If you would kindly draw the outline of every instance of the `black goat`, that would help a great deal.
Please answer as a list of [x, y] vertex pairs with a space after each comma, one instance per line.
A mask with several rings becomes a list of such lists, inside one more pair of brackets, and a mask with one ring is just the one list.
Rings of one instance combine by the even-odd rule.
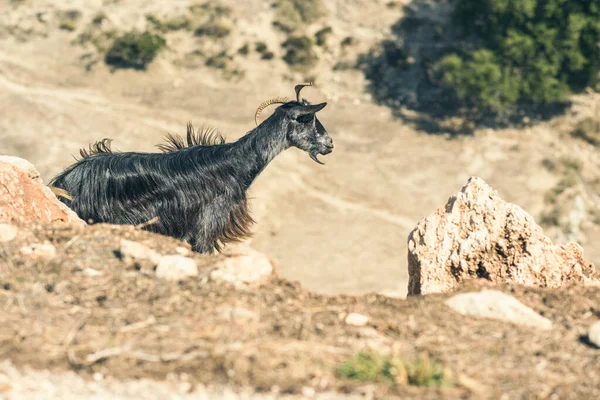
[[[333, 148], [332, 140], [315, 114], [325, 107], [326, 103], [312, 105], [300, 97], [300, 90], [309, 84], [296, 85], [296, 101], [286, 101], [282, 98], [275, 98], [262, 103], [255, 115], [257, 127], [235, 142], [227, 143], [217, 132], [204, 130], [195, 135], [192, 125], [188, 123], [187, 140], [175, 135], [168, 135], [166, 144], [158, 146], [163, 153], [111, 152], [109, 138], [80, 151], [82, 158], [52, 179], [49, 185], [63, 202], [89, 223], [106, 223], [139, 225], [154, 219], [155, 223], [145, 224], [144, 229], [178, 238], [190, 243], [195, 251], [202, 252], [220, 251], [222, 244], [240, 240], [250, 235], [250, 226], [253, 222], [247, 207], [246, 190], [271, 160], [282, 151], [293, 146], [308, 152], [312, 159], [320, 163], [316, 155], [330, 153]], [[258, 116], [265, 107], [276, 103], [282, 103], [268, 119], [258, 125]]]

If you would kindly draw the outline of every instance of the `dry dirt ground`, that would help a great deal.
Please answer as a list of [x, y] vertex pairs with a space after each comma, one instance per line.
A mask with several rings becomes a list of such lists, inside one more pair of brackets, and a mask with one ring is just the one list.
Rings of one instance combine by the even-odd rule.
[[[225, 385], [233, 391], [251, 389], [259, 393], [306, 396], [330, 391], [382, 399], [407, 398], [529, 398], [583, 399], [600, 397], [600, 352], [586, 341], [587, 328], [600, 316], [600, 289], [576, 287], [553, 291], [510, 286], [499, 287], [553, 322], [552, 330], [539, 330], [486, 319], [458, 315], [442, 303], [450, 294], [396, 300], [379, 294], [326, 296], [307, 291], [299, 285], [276, 275], [257, 285], [237, 288], [209, 278], [216, 257], [195, 255], [201, 276], [180, 283], [159, 280], [150, 266], [142, 262], [126, 262], [118, 254], [120, 238], [138, 241], [164, 254], [173, 254], [180, 245], [177, 241], [129, 227], [98, 226], [81, 228], [56, 225], [22, 228], [17, 238], [0, 246], [0, 306], [2, 310], [2, 328], [0, 332], [0, 358], [11, 360], [17, 368], [26, 366], [53, 371], [59, 379], [67, 369], [90, 381], [125, 382], [144, 377], [185, 388], [185, 393]], [[447, 379], [445, 387], [432, 388], [348, 380], [338, 374], [338, 366], [362, 350], [411, 360], [426, 356], [444, 366]], [[47, 242], [56, 246], [56, 257], [36, 259], [19, 251], [23, 245]], [[370, 317], [365, 326], [347, 325], [344, 317], [353, 311]], [[0, 386], [9, 396], [13, 387], [24, 383], [3, 378], [11, 369], [3, 364]], [[477, 290], [485, 284], [473, 283], [460, 291]]]
[[[596, 112], [600, 99], [590, 94], [577, 97], [572, 113], [524, 129], [478, 130], [468, 136], [454, 136], [445, 127], [428, 134], [411, 123], [412, 112], [400, 118], [388, 108], [374, 104], [361, 71], [334, 67], [340, 60], [351, 63], [390, 35], [390, 26], [402, 16], [402, 7], [389, 8], [386, 1], [326, 1], [328, 16], [308, 28], [312, 33], [329, 24], [333, 43], [352, 35], [356, 43], [348, 48], [319, 49], [320, 63], [311, 70], [292, 71], [281, 59], [284, 34], [271, 27], [275, 12], [267, 1], [220, 2], [231, 7], [233, 30], [225, 40], [198, 38], [184, 30], [166, 33], [168, 46], [145, 71], [109, 69], [91, 45], [77, 44], [100, 11], [108, 17], [109, 27], [145, 29], [149, 12], [161, 18], [188, 13], [192, 1], [110, 0], [9, 0], [0, 3], [0, 153], [23, 157], [35, 164], [46, 181], [69, 164], [82, 146], [109, 136], [117, 150], [153, 151], [167, 132], [183, 133], [187, 121], [218, 127], [232, 141], [252, 129], [254, 112], [259, 103], [272, 95], [293, 95], [293, 84], [313, 78], [317, 86], [304, 90], [310, 101], [328, 101], [320, 118], [337, 145], [322, 167], [294, 148], [279, 156], [253, 184], [251, 205], [257, 222], [252, 246], [276, 260], [280, 277], [253, 289], [232, 291], [230, 287], [197, 279], [180, 285], [155, 281], [151, 271], [126, 265], [115, 256], [116, 239], [111, 230], [149, 242], [154, 248], [168, 252], [174, 242], [128, 229], [95, 227], [82, 234], [63, 228], [42, 227], [23, 241], [48, 239], [57, 245], [60, 254], [50, 262], [34, 262], [15, 254], [19, 242], [2, 248], [0, 301], [2, 320], [0, 357], [11, 359], [20, 368], [26, 364], [58, 371], [69, 369], [89, 379], [96, 372], [119, 379], [145, 377], [163, 379], [174, 376], [191, 382], [248, 386], [260, 390], [302, 393], [302, 389], [375, 392], [380, 398], [406, 397], [497, 397], [502, 393], [517, 398], [598, 398], [598, 352], [580, 340], [590, 322], [600, 315], [598, 290], [577, 288], [553, 292], [515, 287], [502, 288], [556, 323], [554, 331], [540, 333], [506, 324], [458, 316], [442, 305], [443, 295], [402, 301], [381, 295], [405, 296], [407, 285], [406, 236], [421, 218], [445, 203], [473, 174], [481, 177], [505, 197], [539, 218], [558, 203], [569, 224], [568, 236], [558, 228], [556, 238], [574, 237], [583, 245], [588, 259], [600, 265], [599, 230], [589, 216], [597, 213], [600, 160], [596, 148], [569, 136], [576, 120]], [[403, 386], [359, 385], [339, 379], [333, 371], [341, 361], [366, 346], [411, 357], [424, 351], [447, 365], [464, 382], [438, 392]], [[263, 40], [276, 56], [264, 61], [254, 52], [245, 57], [234, 55], [232, 63], [245, 74], [232, 79], [194, 59], [195, 51], [212, 53]], [[340, 318], [349, 310], [368, 314], [372, 320], [366, 328], [347, 327]], [[568, 173], [571, 178], [569, 197], [555, 199], [550, 205], [544, 200]], [[72, 29], [60, 29], [62, 16], [71, 9], [81, 13]], [[228, 310], [241, 308], [242, 321], [227, 320]], [[87, 267], [102, 272], [100, 277], [86, 276]], [[413, 1], [432, 4], [432, 19], [440, 2]]]

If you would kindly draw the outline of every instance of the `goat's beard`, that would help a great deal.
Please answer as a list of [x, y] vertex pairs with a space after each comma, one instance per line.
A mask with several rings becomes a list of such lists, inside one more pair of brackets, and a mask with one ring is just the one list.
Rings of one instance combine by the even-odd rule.
[[324, 165], [326, 165], [318, 159], [317, 156], [319, 153], [316, 151], [310, 151], [309, 154], [312, 159], [319, 164]]

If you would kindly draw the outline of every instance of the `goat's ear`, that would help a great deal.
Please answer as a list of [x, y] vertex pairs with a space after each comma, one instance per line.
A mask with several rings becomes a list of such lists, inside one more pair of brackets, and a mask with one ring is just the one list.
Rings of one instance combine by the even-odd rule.
[[323, 103], [312, 105], [305, 105], [297, 108], [297, 115], [301, 115], [314, 114], [323, 109], [327, 104], [328, 103], [324, 102]]

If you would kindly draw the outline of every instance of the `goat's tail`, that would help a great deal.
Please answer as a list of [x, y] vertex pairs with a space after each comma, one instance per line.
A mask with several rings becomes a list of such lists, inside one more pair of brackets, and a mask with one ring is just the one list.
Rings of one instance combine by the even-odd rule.
[[73, 197], [65, 190], [64, 189], [52, 186], [49, 186], [50, 190], [53, 192], [56, 197], [62, 197], [70, 201], [74, 200], [73, 199]]

